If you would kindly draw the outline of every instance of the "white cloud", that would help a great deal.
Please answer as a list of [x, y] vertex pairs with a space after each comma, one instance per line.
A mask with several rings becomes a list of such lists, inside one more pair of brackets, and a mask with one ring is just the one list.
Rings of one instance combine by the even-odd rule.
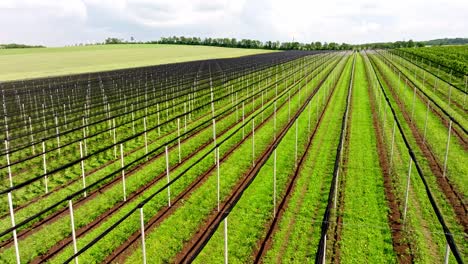
[[341, 0], [316, 1], [304, 0], [259, 0], [253, 1], [209, 0], [80, 0], [0, 0], [0, 43], [10, 42], [39, 43], [50, 45], [60, 45], [99, 40], [112, 36], [127, 38], [134, 36], [140, 40], [156, 39], [162, 36], [174, 35], [246, 38], [287, 41], [294, 39], [302, 42], [321, 41], [329, 41], [356, 43], [382, 41], [392, 41], [411, 38], [418, 40], [445, 37], [467, 37], [468, 27], [468, 2], [464, 0], [355, 0], [351, 1]]

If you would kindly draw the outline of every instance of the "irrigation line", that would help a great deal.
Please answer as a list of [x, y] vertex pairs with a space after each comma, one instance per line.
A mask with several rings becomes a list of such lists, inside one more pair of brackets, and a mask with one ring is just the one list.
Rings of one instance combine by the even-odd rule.
[[395, 111], [382, 84], [380, 77], [375, 68], [376, 67], [375, 62], [371, 59], [370, 64], [378, 82], [380, 88], [384, 95], [386, 101], [389, 106], [399, 131], [403, 139], [405, 145], [408, 151], [409, 155], [412, 160], [425, 187], [426, 193], [428, 197], [434, 211], [444, 231], [445, 236], [446, 240], [450, 247], [458, 263], [463, 263], [462, 257], [453, 238], [453, 236], [446, 224], [442, 214], [438, 207], [420, 166], [413, 151], [398, 119]]
[[[228, 136], [210, 149], [196, 161], [191, 165], [183, 171], [176, 176], [172, 178], [170, 182], [169, 182], [163, 186], [158, 190], [146, 198], [111, 226], [82, 248], [75, 254], [66, 260], [65, 263], [68, 263], [76, 257], [80, 255], [100, 240], [136, 211], [141, 208], [153, 198], [157, 195], [162, 192], [177, 181], [182, 177], [193, 167], [195, 166], [205, 158], [212, 154], [212, 152], [223, 144], [246, 126], [255, 118], [259, 116], [271, 106], [275, 104], [271, 100], [267, 105], [253, 116], [248, 119], [245, 123], [241, 125]], [[283, 91], [277, 98], [285, 96], [287, 91]], [[309, 102], [311, 98], [309, 96], [307, 102]], [[292, 125], [291, 121], [289, 124]]]
[[346, 105], [344, 114], [342, 118], [341, 127], [340, 138], [339, 142], [337, 146], [333, 174], [328, 197], [328, 201], [326, 209], [323, 217], [321, 229], [321, 235], [319, 243], [317, 249], [315, 259], [315, 263], [325, 263], [323, 262], [326, 258], [326, 246], [326, 235], [328, 231], [330, 223], [329, 221], [333, 205], [336, 198], [336, 194], [335, 194], [338, 182], [338, 176], [342, 152], [343, 145], [345, 140], [347, 121], [349, 112], [349, 108], [354, 77], [356, 56], [356, 53], [354, 53], [351, 76], [350, 79], [347, 96]]
[[[123, 167], [105, 176], [99, 180], [74, 193], [69, 195], [63, 199], [37, 213], [34, 215], [29, 217], [21, 222], [10, 228], [0, 233], [0, 237], [1, 237], [25, 225], [36, 218], [39, 217], [49, 211], [50, 211], [64, 202], [69, 200], [79, 195], [83, 194], [83, 192], [89, 190], [122, 171], [127, 169], [134, 164], [161, 149], [166, 145], [168, 145], [177, 141], [177, 138], [173, 138], [175, 139], [170, 140], [165, 143], [161, 144], [161, 146], [145, 155], [132, 162], [127, 164]], [[224, 142], [233, 136], [232, 135], [249, 123], [247, 122], [242, 126], [240, 127], [224, 140], [216, 145], [219, 146]], [[24, 186], [24, 184], [21, 186], [16, 185], [8, 189], [16, 189]], [[264, 112], [272, 103], [271, 101], [260, 113]], [[215, 118], [216, 118], [231, 110], [226, 110], [222, 113], [218, 114]], [[241, 104], [245, 101], [251, 98], [247, 98], [236, 104], [237, 106]], [[197, 129], [200, 125], [186, 132], [189, 133], [193, 130]], [[263, 91], [259, 91], [251, 96], [255, 96], [261, 93]], [[179, 177], [171, 179], [170, 183], [174, 182], [174, 179], [178, 179]], [[211, 125], [211, 120], [207, 120], [206, 123]], [[39, 180], [43, 178], [43, 176], [40, 176], [35, 180]], [[250, 118], [249, 120], [256, 117], [256, 115]], [[124, 142], [117, 142], [118, 145]], [[275, 85], [271, 85], [268, 87], [272, 87]], [[284, 97], [284, 93], [280, 95]], [[185, 132], [181, 137], [185, 136]], [[7, 188], [5, 191], [9, 192]], [[193, 164], [190, 168], [194, 166]], [[233, 107], [230, 108], [233, 109]]]

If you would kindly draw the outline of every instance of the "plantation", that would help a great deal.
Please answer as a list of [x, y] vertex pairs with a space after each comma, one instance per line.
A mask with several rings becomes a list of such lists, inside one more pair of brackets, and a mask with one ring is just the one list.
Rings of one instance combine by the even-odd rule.
[[[192, 46], [133, 44], [0, 51], [0, 74], [4, 117], [0, 125], [4, 137], [0, 163], [0, 263], [9, 263], [396, 263], [463, 263], [468, 257], [468, 221], [466, 204], [468, 192], [467, 46], [355, 51], [287, 51], [277, 52]], [[57, 66], [56, 60], [68, 61], [65, 65]]]

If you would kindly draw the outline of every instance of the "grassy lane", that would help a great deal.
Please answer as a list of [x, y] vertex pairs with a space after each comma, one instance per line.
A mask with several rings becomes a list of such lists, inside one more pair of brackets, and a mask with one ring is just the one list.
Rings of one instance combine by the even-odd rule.
[[387, 220], [388, 208], [385, 196], [383, 182], [383, 174], [379, 162], [377, 150], [377, 141], [373, 126], [370, 100], [367, 90], [368, 84], [362, 56], [357, 56], [349, 124], [349, 138], [347, 144], [347, 157], [343, 157], [347, 162], [344, 169], [345, 186], [340, 186], [344, 191], [343, 222], [340, 245], [341, 263], [396, 263], [396, 257], [393, 250], [391, 232]]
[[[229, 260], [235, 263], [244, 263], [253, 262], [252, 253], [257, 249], [259, 240], [264, 237], [268, 227], [269, 222], [272, 218], [273, 206], [273, 155], [272, 155], [249, 187], [244, 193], [236, 206], [229, 215], [229, 241], [228, 245], [229, 256]], [[287, 133], [277, 148], [277, 193], [279, 194], [276, 201], [281, 201], [284, 195], [284, 191], [291, 176], [296, 168], [295, 153], [295, 125]], [[222, 262], [223, 258], [224, 244], [223, 226], [222, 224], [197, 258], [195, 263], [217, 263]], [[306, 151], [305, 147], [312, 131], [308, 131], [308, 109], [298, 117], [298, 159]], [[322, 100], [323, 96], [328, 96], [329, 92], [325, 94], [323, 89], [309, 104], [315, 108], [316, 104]], [[336, 102], [340, 96], [336, 95], [330, 104], [330, 107], [340, 107]], [[345, 62], [351, 60], [343, 60], [340, 67], [339, 65], [335, 70], [337, 74], [341, 72], [341, 68], [345, 66]], [[327, 83], [323, 86], [328, 87], [332, 82], [332, 78], [329, 78]], [[318, 114], [314, 111], [311, 116], [315, 116]], [[305, 177], [305, 173], [301, 172], [302, 177]], [[307, 252], [304, 246], [303, 253]]]

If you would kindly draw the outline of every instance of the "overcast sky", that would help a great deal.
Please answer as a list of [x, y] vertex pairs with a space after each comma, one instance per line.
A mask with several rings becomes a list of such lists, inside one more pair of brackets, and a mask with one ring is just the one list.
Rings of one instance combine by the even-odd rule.
[[234, 37], [238, 39], [246, 38], [262, 40], [271, 40], [309, 42], [316, 41], [358, 43], [404, 40], [424, 40], [447, 37], [468, 37], [468, 0], [321, 0], [258, 0], [254, 1], [240, 0], [0, 0], [0, 43], [16, 43], [39, 44], [54, 46], [102, 41], [107, 37], [115, 37], [128, 39], [132, 36], [137, 40], [153, 40], [165, 36]]

